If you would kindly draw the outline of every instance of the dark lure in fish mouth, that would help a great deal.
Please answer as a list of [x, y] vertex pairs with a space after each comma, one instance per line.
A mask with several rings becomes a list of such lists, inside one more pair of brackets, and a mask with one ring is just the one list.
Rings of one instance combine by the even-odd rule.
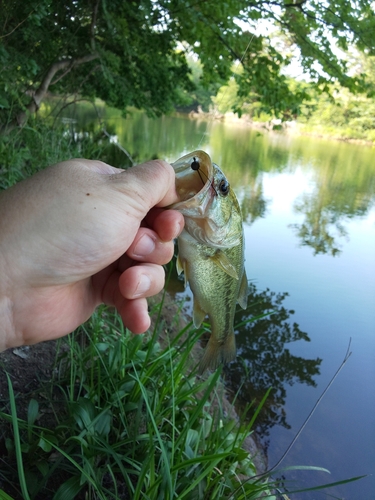
[[[202, 182], [202, 184], [204, 187], [206, 183], [209, 179], [207, 175], [201, 168], [201, 164], [199, 160], [194, 156], [191, 165], [190, 165], [193, 170], [197, 172]], [[213, 187], [213, 183], [211, 180], [211, 187], [217, 196], [217, 192], [214, 186]], [[205, 176], [206, 180], [205, 182], [204, 178]]]

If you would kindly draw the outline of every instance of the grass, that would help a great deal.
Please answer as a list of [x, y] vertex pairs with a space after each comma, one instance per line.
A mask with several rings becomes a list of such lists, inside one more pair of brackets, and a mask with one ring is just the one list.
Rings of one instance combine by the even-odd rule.
[[[241, 482], [240, 478], [255, 476], [256, 472], [251, 456], [243, 447], [244, 440], [251, 432], [251, 423], [237, 425], [233, 420], [225, 417], [217, 390], [220, 370], [203, 380], [186, 368], [191, 350], [198, 333], [188, 325], [162, 347], [157, 339], [163, 326], [159, 321], [152, 333], [141, 336], [134, 336], [124, 329], [115, 312], [100, 308], [89, 321], [68, 338], [68, 350], [61, 341], [61, 348], [56, 361], [55, 378], [43, 389], [43, 394], [49, 394], [48, 403], [42, 406], [34, 399], [30, 400], [27, 420], [17, 419], [15, 398], [10, 384], [11, 411], [0, 415], [15, 430], [12, 443], [8, 443], [8, 456], [0, 475], [7, 492], [17, 498], [51, 498], [55, 499], [77, 498], [187, 499], [226, 498], [239, 487], [243, 498], [257, 498], [261, 492], [269, 490], [265, 478]], [[48, 426], [37, 425], [38, 418], [47, 413], [54, 415]], [[213, 412], [211, 405], [214, 398], [218, 401]], [[12, 488], [18, 483], [17, 492]]]
[[76, 131], [71, 124], [63, 126], [59, 124], [53, 127], [41, 120], [30, 118], [27, 126], [20, 130], [16, 130], [7, 136], [0, 136], [0, 190], [5, 189], [44, 168], [55, 163], [73, 158], [83, 158], [98, 159], [119, 167], [130, 166], [129, 160], [124, 153], [111, 143], [109, 138], [99, 131], [93, 131], [81, 134]]

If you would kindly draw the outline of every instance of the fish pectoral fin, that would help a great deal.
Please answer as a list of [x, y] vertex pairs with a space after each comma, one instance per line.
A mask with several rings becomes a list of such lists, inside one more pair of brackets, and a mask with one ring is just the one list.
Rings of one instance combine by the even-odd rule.
[[193, 312], [193, 321], [195, 328], [199, 328], [201, 325], [206, 315], [206, 313], [201, 307], [196, 299], [194, 299]]
[[212, 259], [214, 263], [218, 265], [222, 270], [235, 279], [239, 280], [238, 274], [235, 267], [234, 266], [230, 261], [226, 255], [222, 250], [218, 250], [210, 259]]
[[247, 276], [245, 270], [244, 271], [242, 277], [239, 293], [237, 300], [238, 303], [242, 309], [246, 309], [247, 308], [248, 294], [248, 283]]
[[176, 261], [176, 269], [179, 276], [183, 271], [184, 273], [184, 267], [179, 254], [178, 255]]
[[176, 269], [179, 276], [183, 271], [184, 275], [184, 284], [185, 288], [186, 288], [188, 280], [188, 275], [187, 270], [186, 261], [181, 259], [179, 253], [176, 260]]

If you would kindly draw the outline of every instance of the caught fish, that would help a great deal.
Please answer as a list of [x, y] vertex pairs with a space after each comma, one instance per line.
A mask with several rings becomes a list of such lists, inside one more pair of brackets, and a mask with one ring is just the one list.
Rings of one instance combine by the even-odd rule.
[[209, 368], [215, 370], [221, 363], [231, 362], [236, 356], [236, 350], [234, 330], [234, 316], [237, 301], [244, 310], [247, 306], [248, 284], [244, 266], [244, 238], [241, 211], [237, 198], [224, 174], [216, 164], [211, 162], [210, 156], [202, 151], [196, 151], [181, 158], [172, 164], [176, 177], [176, 188], [180, 201], [169, 207], [181, 212], [185, 220], [185, 227], [178, 239], [178, 248], [177, 269], [178, 273], [184, 272], [186, 286], [188, 281], [194, 297], [193, 314], [193, 322], [197, 329], [208, 314], [211, 326], [211, 335], [200, 363], [200, 373]]

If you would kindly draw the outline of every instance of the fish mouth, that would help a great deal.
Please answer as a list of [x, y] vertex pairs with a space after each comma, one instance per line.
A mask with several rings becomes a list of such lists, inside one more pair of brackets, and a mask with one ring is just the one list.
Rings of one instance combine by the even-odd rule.
[[179, 201], [170, 207], [181, 212], [184, 215], [188, 215], [203, 216], [206, 211], [208, 205], [213, 196], [209, 194], [214, 191], [212, 188], [212, 183], [214, 176], [214, 168], [210, 156], [203, 151], [198, 150], [182, 157], [172, 164], [175, 171], [176, 183], [176, 189]]

